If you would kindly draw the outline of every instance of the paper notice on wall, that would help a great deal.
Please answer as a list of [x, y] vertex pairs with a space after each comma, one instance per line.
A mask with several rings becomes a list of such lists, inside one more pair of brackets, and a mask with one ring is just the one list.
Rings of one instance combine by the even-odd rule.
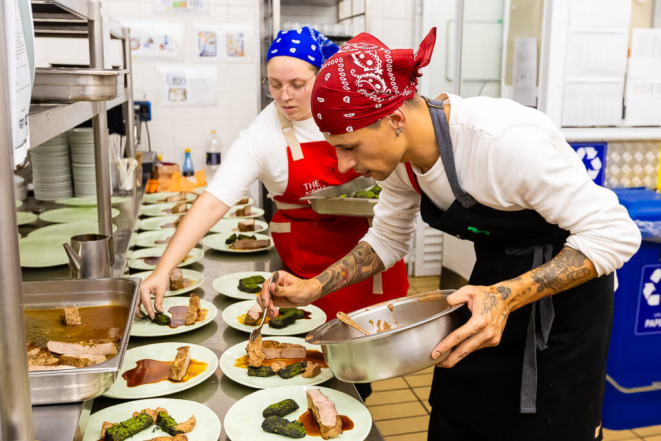
[[169, 13], [181, 13], [179, 12], [187, 13], [208, 14], [209, 10], [209, 0], [154, 0], [154, 9], [156, 12]]
[[534, 107], [536, 106], [537, 92], [536, 82], [537, 82], [537, 38], [516, 38], [514, 42], [513, 71], [513, 99], [521, 104]]
[[217, 84], [217, 67], [212, 67], [177, 65], [161, 65], [156, 68], [159, 84], [159, 105], [164, 106], [176, 107], [181, 106], [216, 106], [218, 101]]
[[191, 47], [196, 61], [249, 62], [253, 60], [253, 28], [248, 25], [216, 25], [212, 23], [194, 23], [193, 27], [195, 35], [191, 40], [194, 47]]
[[29, 146], [29, 121], [28, 117], [31, 99], [32, 83], [25, 38], [19, 10], [18, 0], [3, 2], [5, 21], [5, 39], [8, 43], [7, 48], [8, 72], [11, 122], [13, 157], [15, 166], [21, 163], [25, 160]]
[[131, 52], [134, 60], [141, 61], [161, 60], [178, 61], [180, 56], [184, 30], [183, 25], [167, 22], [139, 22], [127, 21], [122, 24], [131, 29]]

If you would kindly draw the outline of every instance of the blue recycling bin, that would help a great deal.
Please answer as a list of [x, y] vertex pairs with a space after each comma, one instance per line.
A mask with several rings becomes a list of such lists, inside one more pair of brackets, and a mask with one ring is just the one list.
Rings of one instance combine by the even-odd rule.
[[613, 431], [661, 424], [661, 195], [644, 188], [614, 190], [621, 204], [626, 207], [631, 217], [640, 226], [643, 240], [640, 250], [617, 272], [619, 286], [615, 294], [615, 311], [607, 367], [607, 379], [602, 417], [604, 427]]
[[586, 168], [589, 177], [598, 185], [603, 186], [605, 181], [605, 173], [607, 162], [607, 143], [603, 142], [592, 142], [590, 143], [570, 143], [570, 146], [574, 149]]

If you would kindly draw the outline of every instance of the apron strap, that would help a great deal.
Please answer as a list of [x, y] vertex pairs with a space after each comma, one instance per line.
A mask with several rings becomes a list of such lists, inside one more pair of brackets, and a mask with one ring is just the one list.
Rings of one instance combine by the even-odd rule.
[[[552, 297], [544, 297], [531, 305], [531, 313], [529, 321], [523, 358], [523, 367], [520, 400], [520, 414], [536, 414], [536, 402], [538, 377], [536, 350], [542, 351], [546, 349], [550, 332], [555, 316]], [[549, 244], [544, 244], [522, 249], [506, 249], [505, 253], [511, 255], [518, 255], [533, 254], [533, 261], [532, 268], [536, 268], [551, 260], [553, 247]], [[536, 316], [537, 308], [539, 308], [540, 330], [536, 330]]]
[[284, 136], [287, 142], [291, 152], [293, 161], [297, 161], [304, 158], [301, 146], [295, 134], [292, 121], [285, 117], [277, 107], [276, 108], [278, 117], [282, 130]]
[[412, 166], [410, 162], [406, 162], [405, 165], [406, 171], [411, 184], [416, 192], [420, 195], [422, 194], [420, 189], [419, 186], [417, 177], [412, 169]]
[[465, 208], [469, 208], [477, 203], [476, 200], [462, 189], [459, 183], [455, 164], [454, 155], [448, 122], [444, 110], [444, 106], [442, 101], [434, 100], [423, 97], [427, 104], [430, 111], [436, 139], [441, 159], [453, 193], [455, 197], [461, 204]]

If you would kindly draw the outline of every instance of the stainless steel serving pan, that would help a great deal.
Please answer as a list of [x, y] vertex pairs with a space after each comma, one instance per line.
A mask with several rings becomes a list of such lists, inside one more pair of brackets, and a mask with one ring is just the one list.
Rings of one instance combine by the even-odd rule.
[[56, 371], [29, 372], [32, 405], [54, 404], [78, 402], [98, 397], [108, 390], [117, 378], [127, 347], [140, 290], [141, 278], [117, 279], [54, 280], [26, 282], [22, 283], [24, 305], [25, 309], [39, 309], [60, 308], [64, 305], [91, 306], [114, 304], [128, 307], [128, 312], [120, 345], [116, 356], [104, 363], [92, 367], [71, 369]]
[[374, 217], [373, 208], [378, 203], [378, 199], [373, 199], [342, 197], [341, 196], [354, 193], [361, 190], [367, 190], [371, 188], [376, 184], [375, 180], [371, 178], [360, 177], [356, 179], [339, 186], [332, 186], [311, 193], [299, 200], [305, 202], [310, 201], [314, 211], [320, 214], [335, 215], [341, 215], [361, 217]]
[[32, 100], [36, 102], [64, 102], [87, 101], [104, 101], [111, 100], [124, 93], [124, 76], [128, 71], [122, 70], [85, 68], [37, 68], [32, 94]]
[[[371, 334], [366, 336], [353, 328], [335, 319], [317, 328], [305, 337], [308, 343], [321, 345], [326, 362], [335, 376], [342, 381], [356, 383], [365, 383], [383, 380], [408, 374], [422, 370], [446, 359], [451, 352], [446, 353], [436, 360], [431, 357], [432, 349], [454, 330], [463, 324], [460, 311], [465, 305], [449, 307], [445, 298], [455, 290], [443, 290], [406, 297], [352, 312], [348, 316]], [[393, 329], [378, 333], [377, 331], [389, 326]]]

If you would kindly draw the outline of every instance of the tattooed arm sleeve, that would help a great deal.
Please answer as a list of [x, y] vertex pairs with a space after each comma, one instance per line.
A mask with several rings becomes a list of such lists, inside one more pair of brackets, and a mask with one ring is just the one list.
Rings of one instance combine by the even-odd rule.
[[512, 311], [541, 298], [556, 294], [574, 287], [590, 280], [597, 275], [594, 265], [581, 252], [566, 246], [557, 256], [550, 261], [516, 278], [494, 285], [490, 290], [490, 294], [494, 297], [491, 303], [495, 304], [499, 300], [508, 302]]
[[385, 269], [384, 265], [380, 258], [369, 244], [361, 241], [351, 252], [342, 259], [329, 267], [322, 273], [315, 278], [320, 282], [322, 289], [322, 296], [354, 283], [364, 280]]

